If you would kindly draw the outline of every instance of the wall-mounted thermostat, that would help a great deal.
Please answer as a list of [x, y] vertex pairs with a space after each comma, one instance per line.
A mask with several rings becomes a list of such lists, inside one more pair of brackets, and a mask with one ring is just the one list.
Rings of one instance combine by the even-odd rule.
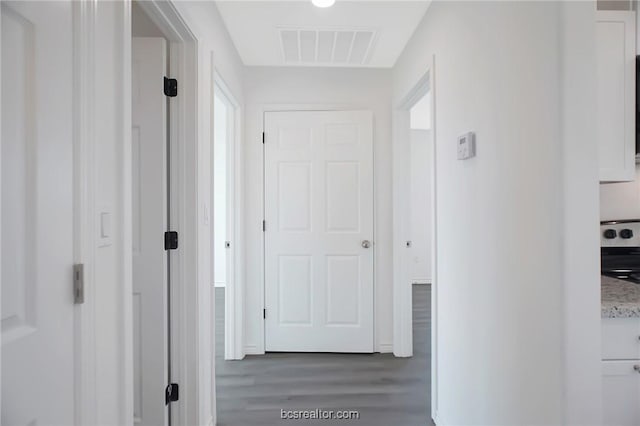
[[457, 151], [457, 156], [458, 160], [463, 160], [471, 158], [475, 156], [476, 154], [475, 137], [475, 133], [470, 132], [463, 135], [458, 138]]

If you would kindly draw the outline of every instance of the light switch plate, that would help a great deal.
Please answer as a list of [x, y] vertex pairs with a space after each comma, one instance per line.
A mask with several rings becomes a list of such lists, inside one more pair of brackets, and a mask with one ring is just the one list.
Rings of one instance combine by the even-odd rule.
[[98, 216], [97, 230], [98, 236], [98, 247], [107, 247], [112, 245], [112, 215], [110, 209], [106, 207], [100, 209]]
[[465, 160], [474, 157], [476, 154], [476, 148], [475, 133], [469, 132], [458, 138], [457, 145], [457, 156], [458, 160]]
[[110, 213], [106, 212], [102, 212], [100, 215], [101, 238], [104, 239], [111, 237], [111, 217]]

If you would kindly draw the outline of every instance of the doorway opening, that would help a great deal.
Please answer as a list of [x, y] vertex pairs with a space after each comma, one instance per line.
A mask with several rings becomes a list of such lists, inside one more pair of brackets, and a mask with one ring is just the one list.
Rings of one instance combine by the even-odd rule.
[[216, 347], [216, 356], [223, 356], [225, 360], [242, 359], [244, 355], [242, 341], [242, 294], [239, 282], [240, 270], [238, 263], [240, 245], [238, 228], [240, 221], [237, 216], [239, 197], [237, 186], [239, 178], [236, 162], [239, 157], [237, 140], [240, 132], [240, 122], [239, 105], [222, 77], [215, 71], [213, 90], [213, 140], [212, 159], [213, 169], [212, 173], [213, 225], [212, 229], [213, 277], [215, 288], [216, 314], [220, 317], [216, 324], [224, 324], [223, 328], [217, 328], [216, 333], [224, 333], [224, 345]]
[[[158, 215], [165, 214], [165, 228], [153, 233], [153, 249], [161, 247], [167, 267], [152, 269], [164, 271], [167, 284], [165, 289], [153, 287], [156, 298], [146, 310], [142, 307], [140, 317], [125, 322], [133, 333], [138, 320], [142, 334], [146, 331], [142, 325], [149, 308], [165, 313], [152, 330], [157, 343], [164, 340], [166, 351], [141, 345], [134, 361], [147, 368], [149, 363], [160, 371], [153, 377], [162, 379], [162, 385], [149, 391], [138, 389], [141, 406], [149, 399], [153, 400], [154, 414], [160, 419], [147, 424], [198, 424], [202, 412], [197, 407], [205, 407], [213, 391], [214, 377], [206, 372], [209, 366], [206, 362], [199, 367], [198, 360], [212, 358], [212, 348], [207, 339], [210, 335], [212, 320], [199, 322], [212, 314], [210, 279], [200, 279], [197, 273], [202, 260], [191, 254], [198, 252], [198, 235], [209, 235], [208, 203], [201, 205], [197, 187], [204, 183], [198, 175], [189, 172], [198, 169], [199, 130], [197, 116], [199, 93], [197, 40], [172, 2], [164, 0], [133, 1], [131, 8], [131, 48], [139, 40], [146, 42], [163, 38], [168, 49], [165, 53], [165, 61], [156, 61], [167, 70], [163, 73], [155, 72], [154, 77], [139, 78], [138, 87], [149, 84], [151, 96], [159, 96], [161, 101], [152, 102], [152, 106], [163, 105], [167, 114], [165, 124], [159, 119], [150, 128], [157, 132], [164, 128], [164, 137], [154, 138], [154, 170], [140, 167], [140, 173], [136, 177], [135, 150], [128, 148], [124, 153], [125, 185], [132, 190], [129, 196], [134, 212], [135, 178], [144, 186], [143, 178], [164, 166], [165, 170], [152, 184], [153, 194], [142, 193], [147, 196], [166, 197], [166, 202], [151, 211], [151, 215], [142, 215], [141, 228], [156, 220]], [[131, 55], [126, 55], [129, 70], [145, 65], [149, 61], [134, 57], [132, 48]], [[135, 216], [130, 216], [130, 226], [125, 227], [125, 235], [133, 241], [138, 238], [134, 224]], [[131, 72], [131, 99], [142, 95], [134, 90], [136, 76]], [[141, 128], [139, 132], [139, 142], [147, 139]], [[140, 155], [140, 165], [151, 158]], [[153, 49], [142, 49], [148, 55]], [[166, 336], [162, 330], [162, 325], [166, 325]], [[146, 359], [147, 354], [153, 356], [151, 361]], [[139, 373], [134, 368], [133, 377]], [[148, 411], [142, 416], [151, 416]]]
[[169, 98], [163, 88], [164, 79], [169, 76], [169, 42], [161, 30], [142, 9], [138, 2], [134, 1], [132, 7], [132, 126], [131, 148], [132, 170], [132, 233], [133, 345], [134, 425], [147, 425], [170, 424], [170, 396], [163, 398], [158, 389], [168, 389], [171, 382], [170, 319], [171, 306], [169, 248], [167, 238], [170, 225], [169, 196], [169, 170], [170, 164], [169, 133]]
[[431, 92], [427, 92], [409, 109], [409, 183], [410, 189], [409, 193], [410, 213], [409, 223], [411, 239], [407, 241], [408, 277], [411, 288], [412, 305], [414, 310], [413, 325], [413, 342], [412, 349], [414, 356], [420, 357], [425, 351], [429, 352], [429, 325], [430, 317], [424, 314], [431, 311], [426, 307], [430, 303], [432, 278], [431, 271], [431, 253], [432, 189], [431, 185], [432, 145], [433, 144], [431, 118]]
[[[438, 335], [437, 322], [437, 247], [436, 164], [434, 60], [431, 65], [397, 106], [394, 115], [394, 208], [394, 353], [400, 357], [420, 356], [425, 350], [430, 363], [430, 397], [432, 418], [437, 418], [437, 353], [436, 348]], [[412, 309], [414, 313], [427, 312], [418, 319], [411, 315]], [[420, 310], [415, 307], [428, 304], [428, 309]]]
[[431, 106], [431, 93], [428, 92], [409, 109], [410, 121], [409, 125], [410, 131], [410, 144], [409, 148], [410, 154], [409, 168], [410, 176], [410, 230], [411, 240], [409, 240], [409, 277], [411, 284], [416, 285], [425, 284], [430, 285], [432, 281], [431, 272], [431, 218], [432, 214], [431, 203], [431, 173], [430, 166], [432, 162], [431, 155], [432, 151]]

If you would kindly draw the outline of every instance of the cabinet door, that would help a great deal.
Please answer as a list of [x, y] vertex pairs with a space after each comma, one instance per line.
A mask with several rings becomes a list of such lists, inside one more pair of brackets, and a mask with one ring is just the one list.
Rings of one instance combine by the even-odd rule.
[[640, 425], [640, 371], [640, 360], [633, 361], [603, 361], [603, 424], [610, 426], [636, 426]]
[[597, 91], [597, 133], [599, 148], [600, 181], [633, 181], [635, 176], [635, 78], [635, 12], [625, 11], [598, 11], [597, 16], [596, 33]]
[[640, 359], [640, 318], [602, 318], [602, 360], [627, 360]]

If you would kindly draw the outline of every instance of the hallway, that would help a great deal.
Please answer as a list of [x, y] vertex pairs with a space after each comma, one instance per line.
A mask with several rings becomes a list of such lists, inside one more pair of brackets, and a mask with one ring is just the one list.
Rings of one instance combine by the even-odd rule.
[[[431, 291], [428, 285], [413, 285], [413, 320], [414, 356], [410, 358], [396, 358], [391, 354], [360, 355], [356, 354], [328, 354], [270, 353], [264, 356], [247, 356], [243, 361], [224, 361], [224, 288], [216, 288], [216, 372], [218, 415], [218, 426], [266, 426], [303, 424], [388, 426], [392, 424], [404, 426], [426, 425], [430, 418], [428, 408], [430, 404], [430, 373]], [[280, 420], [280, 409], [289, 410], [355, 410], [360, 412], [360, 420]]]

